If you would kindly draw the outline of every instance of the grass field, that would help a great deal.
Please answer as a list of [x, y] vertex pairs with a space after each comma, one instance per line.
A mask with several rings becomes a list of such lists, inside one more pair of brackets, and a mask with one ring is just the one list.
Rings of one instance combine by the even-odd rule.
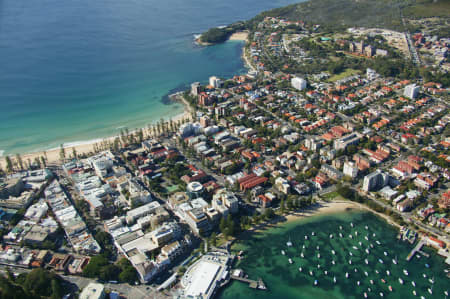
[[361, 73], [360, 72], [360, 71], [352, 69], [346, 69], [346, 70], [338, 74], [334, 75], [327, 80], [330, 82], [334, 82], [336, 81], [344, 78], [350, 76]]
[[436, 3], [432, 0], [419, 0], [414, 4], [405, 8], [403, 11], [406, 17], [416, 18], [437, 17], [450, 17], [450, 1], [446, 0], [438, 0]]

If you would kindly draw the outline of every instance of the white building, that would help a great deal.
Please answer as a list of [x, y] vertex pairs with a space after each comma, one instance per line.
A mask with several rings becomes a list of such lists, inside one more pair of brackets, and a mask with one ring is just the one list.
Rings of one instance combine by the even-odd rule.
[[302, 78], [295, 77], [291, 79], [291, 83], [292, 87], [293, 87], [298, 90], [302, 90], [306, 88], [307, 84], [306, 80]]
[[83, 290], [78, 298], [83, 299], [101, 299], [105, 298], [105, 296], [104, 285], [100, 283], [89, 283]]
[[407, 85], [404, 90], [404, 96], [409, 98], [411, 99], [415, 99], [419, 93], [420, 87], [415, 84], [409, 84], [411, 85]]
[[220, 79], [215, 76], [211, 76], [209, 79], [209, 85], [210, 85], [215, 88], [217, 88], [221, 86], [222, 82]]
[[348, 161], [344, 163], [344, 167], [343, 170], [344, 175], [351, 177], [353, 179], [357, 177], [358, 173], [358, 168], [354, 162]]

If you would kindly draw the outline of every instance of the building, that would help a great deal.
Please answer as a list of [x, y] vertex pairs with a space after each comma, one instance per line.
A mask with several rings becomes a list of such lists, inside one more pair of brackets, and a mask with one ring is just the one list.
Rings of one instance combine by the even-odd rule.
[[78, 299], [101, 299], [105, 298], [106, 295], [104, 289], [104, 285], [100, 283], [89, 283], [83, 290], [80, 295]]
[[298, 90], [302, 90], [306, 88], [307, 84], [306, 80], [302, 78], [295, 77], [291, 79], [291, 83], [292, 87], [293, 87]]
[[320, 170], [325, 173], [328, 177], [335, 180], [339, 180], [343, 177], [343, 173], [335, 168], [327, 164], [322, 164], [321, 168]]
[[334, 142], [334, 148], [337, 150], [344, 150], [350, 145], [355, 145], [359, 143], [359, 141], [362, 137], [362, 135], [358, 133], [351, 133], [339, 139], [336, 139]]
[[278, 177], [275, 181], [275, 185], [279, 191], [285, 194], [289, 194], [290, 190], [290, 186], [287, 180], [281, 177]]
[[204, 190], [203, 185], [198, 182], [195, 181], [190, 183], [187, 186], [186, 191], [190, 199], [202, 198]]
[[348, 161], [344, 163], [343, 171], [344, 175], [351, 177], [353, 179], [357, 177], [358, 173], [358, 168], [356, 164], [356, 163]]
[[379, 170], [376, 171], [364, 177], [363, 186], [363, 190], [366, 192], [375, 191], [389, 184], [390, 179], [389, 175], [384, 173]]
[[209, 79], [209, 85], [213, 87], [214, 88], [219, 88], [221, 86], [222, 82], [220, 79], [215, 76], [211, 76]]
[[404, 96], [407, 97], [411, 99], [415, 99], [417, 96], [420, 90], [420, 87], [415, 84], [411, 84], [406, 86], [405, 87], [404, 92]]
[[126, 219], [127, 223], [132, 224], [130, 223], [134, 223], [137, 219], [153, 213], [160, 207], [160, 204], [155, 201], [139, 207], [131, 210], [127, 212]]
[[213, 201], [214, 201], [220, 206], [221, 203], [224, 206], [233, 214], [238, 212], [239, 204], [238, 199], [234, 194], [233, 192], [228, 191], [224, 189], [220, 189], [213, 197]]
[[200, 86], [201, 86], [199, 82], [195, 82], [191, 84], [191, 94], [194, 96], [198, 96], [198, 95], [200, 92]]

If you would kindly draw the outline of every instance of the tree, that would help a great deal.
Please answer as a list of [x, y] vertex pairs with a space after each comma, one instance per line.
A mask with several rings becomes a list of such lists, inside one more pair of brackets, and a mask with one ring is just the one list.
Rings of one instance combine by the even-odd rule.
[[273, 218], [274, 214], [274, 212], [272, 208], [266, 208], [264, 212], [264, 216], [266, 219], [270, 219]]
[[6, 168], [7, 172], [11, 173], [13, 170], [13, 164], [10, 157], [8, 156], [5, 157], [6, 164]]
[[283, 214], [285, 211], [285, 205], [284, 198], [282, 198], [280, 202], [280, 209]]
[[210, 237], [210, 241], [209, 242], [214, 246], [216, 246], [217, 240], [217, 236], [215, 232], [213, 232]]
[[16, 154], [16, 160], [20, 168], [20, 170], [23, 170], [24, 169], [23, 164], [23, 162], [21, 156], [18, 154]]
[[60, 147], [60, 151], [59, 156], [60, 154], [60, 160], [63, 161], [64, 161], [66, 156], [65, 154], [65, 150], [63, 146], [63, 144], [61, 144]]
[[45, 156], [41, 156], [41, 159], [43, 167], [46, 167], [46, 158], [43, 157]]
[[73, 147], [72, 150], [72, 154], [74, 159], [77, 159], [77, 152], [75, 147]]

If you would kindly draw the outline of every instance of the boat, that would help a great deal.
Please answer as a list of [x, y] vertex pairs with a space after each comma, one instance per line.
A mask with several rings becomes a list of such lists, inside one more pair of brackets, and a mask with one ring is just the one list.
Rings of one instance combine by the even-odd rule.
[[365, 229], [368, 230], [368, 226], [366, 224]]
[[346, 271], [345, 277], [348, 278], [349, 277], [349, 273], [347, 272]]
[[305, 235], [304, 239], [305, 237], [305, 240], [308, 240], [308, 236]]
[[392, 260], [392, 261], [396, 266], [398, 262], [397, 260], [397, 257], [396, 255], [395, 259]]
[[339, 226], [340, 230], [344, 229], [342, 227], [342, 226]]
[[416, 254], [416, 257], [419, 259], [422, 257], [418, 254]]
[[355, 231], [355, 236], [359, 235], [358, 234], [358, 231]]
[[374, 283], [373, 280], [371, 278], [370, 282], [373, 286]]
[[318, 285], [318, 281], [316, 279], [314, 282], [315, 287], [316, 286]]
[[408, 271], [405, 269], [403, 269], [403, 273], [407, 276], [409, 275]]
[[288, 260], [291, 265], [293, 262], [291, 258], [288, 259]]
[[414, 281], [411, 281], [411, 284], [414, 286], [412, 287], [416, 287], [416, 285]]
[[389, 277], [390, 275], [390, 271], [388, 270], [386, 270], [386, 273]]
[[428, 276], [424, 273], [423, 272], [423, 277], [426, 278]]
[[328, 271], [326, 269], [324, 272], [325, 275], [328, 275]]
[[348, 238], [353, 239], [353, 236], [351, 235], [348, 236], [350, 237]]
[[342, 233], [339, 233], [340, 238], [344, 237], [343, 236]]
[[359, 286], [360, 285], [360, 281], [357, 281], [357, 285]]
[[320, 250], [320, 246], [316, 246], [316, 249], [319, 250]]
[[355, 246], [351, 247], [356, 250], [357, 250], [359, 249]]
[[332, 233], [331, 235], [330, 233], [329, 238], [332, 239], [333, 237]]
[[444, 293], [447, 297], [448, 295], [448, 291], [446, 291], [448, 290], [444, 291]]
[[381, 244], [377, 239], [376, 241], [377, 245], [381, 245]]
[[304, 249], [307, 247], [304, 245], [301, 247]]
[[368, 272], [366, 271], [364, 271], [365, 276], [368, 276]]
[[368, 241], [368, 236], [365, 236], [365, 240]]
[[370, 253], [369, 249], [367, 249], [364, 251], [368, 254], [370, 254]]
[[384, 250], [384, 255], [387, 256], [389, 254], [385, 251]]
[[335, 261], [333, 260], [332, 259], [332, 264], [335, 265]]
[[349, 255], [352, 256], [353, 256], [352, 252], [349, 252]]
[[360, 247], [362, 246], [362, 242], [360, 240], [358, 243]]
[[285, 251], [283, 250], [281, 250], [281, 254], [284, 255], [285, 255]]
[[371, 288], [369, 286], [368, 291], [371, 292]]
[[413, 290], [412, 292], [414, 296], [417, 296], [417, 294], [416, 290]]
[[314, 236], [315, 234], [315, 232], [312, 232], [311, 235]]
[[335, 251], [333, 250], [331, 250], [332, 254], [335, 255]]
[[374, 232], [372, 236], [375, 237], [376, 235]]
[[366, 292], [364, 292], [364, 298], [367, 298], [368, 297]]
[[389, 285], [388, 287], [391, 292], [393, 291], [393, 290], [392, 286]]
[[352, 264], [352, 260], [350, 258], [349, 262], [350, 266]]
[[317, 256], [320, 260], [321, 255], [320, 257], [320, 252], [319, 254], [318, 252]]
[[358, 271], [358, 269], [356, 268], [354, 268], [354, 272], [357, 273]]
[[384, 283], [386, 283], [385, 279], [382, 278], [381, 281]]
[[380, 294], [380, 297], [384, 297], [384, 295], [381, 291], [379, 294]]
[[299, 267], [298, 271], [299, 269], [299, 272], [302, 272], [302, 267]]
[[292, 247], [293, 245], [289, 236], [289, 241], [285, 244], [289, 247]]
[[335, 276], [334, 275], [333, 282], [336, 283], [337, 281], [337, 280]]
[[371, 243], [370, 246], [373, 250], [374, 247], [373, 243], [372, 245]]
[[428, 288], [428, 292], [431, 294], [433, 294], [432, 288]]
[[351, 222], [350, 224], [352, 228], [354, 227], [353, 223]]
[[313, 271], [311, 269], [309, 272], [310, 276], [313, 276]]
[[403, 282], [402, 278], [398, 278], [399, 283], [402, 284], [403, 284]]
[[368, 264], [369, 263], [367, 259], [365, 259], [365, 264]]
[[379, 261], [379, 263], [383, 264], [384, 263], [382, 259], [377, 260]]
[[426, 268], [430, 268], [430, 266], [427, 262], [425, 265]]
[[317, 266], [317, 267], [319, 270], [321, 266], [320, 265], [319, 263]]
[[377, 270], [375, 270], [376, 274], [379, 274], [379, 271]]
[[434, 282], [434, 277], [430, 279], [429, 278], [429, 282], [432, 284], [434, 284], [435, 280]]
[[302, 251], [300, 255], [302, 259], [303, 257], [304, 259], [304, 253]]

